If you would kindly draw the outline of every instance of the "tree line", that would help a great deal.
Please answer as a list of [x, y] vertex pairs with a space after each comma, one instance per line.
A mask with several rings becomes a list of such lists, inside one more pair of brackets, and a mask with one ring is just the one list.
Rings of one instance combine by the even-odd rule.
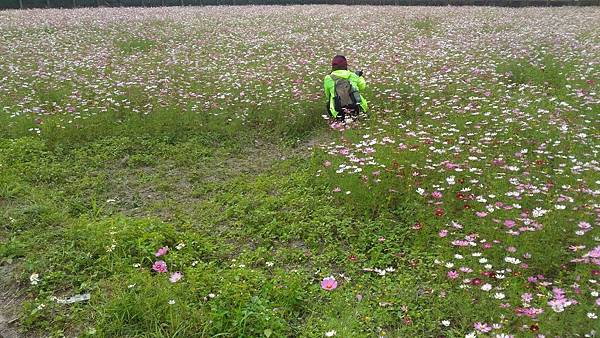
[[60, 8], [99, 7], [147, 7], [170, 6], [196, 6], [219, 5], [288, 5], [313, 4], [371, 5], [389, 5], [408, 6], [412, 5], [427, 6], [445, 6], [449, 5], [464, 6], [502, 6], [513, 7], [536, 6], [600, 6], [600, 0], [307, 0], [193, 0], [0, 0], [0, 9]]

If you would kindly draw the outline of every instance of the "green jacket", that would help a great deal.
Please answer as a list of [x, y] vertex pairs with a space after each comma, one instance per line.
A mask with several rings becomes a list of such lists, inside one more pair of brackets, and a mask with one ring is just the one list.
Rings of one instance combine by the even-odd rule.
[[[331, 74], [340, 78], [349, 79], [350, 83], [357, 88], [359, 92], [363, 92], [366, 87], [366, 82], [364, 77], [360, 77], [353, 72], [346, 70], [334, 70]], [[338, 113], [335, 109], [334, 101], [335, 93], [335, 82], [330, 75], [326, 75], [324, 79], [324, 86], [325, 96], [329, 103], [332, 114], [336, 117]], [[360, 104], [363, 111], [367, 112], [368, 108], [368, 104], [366, 98], [361, 94], [361, 102]]]

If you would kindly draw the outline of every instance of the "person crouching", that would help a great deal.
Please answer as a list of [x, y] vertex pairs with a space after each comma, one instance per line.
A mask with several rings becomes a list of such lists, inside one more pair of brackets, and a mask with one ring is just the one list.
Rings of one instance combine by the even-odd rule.
[[345, 120], [347, 116], [356, 117], [362, 112], [367, 112], [368, 108], [367, 100], [359, 93], [366, 88], [366, 82], [361, 71], [352, 72], [348, 70], [348, 66], [346, 58], [341, 55], [336, 55], [332, 60], [332, 72], [324, 78], [324, 84], [325, 96], [328, 102], [327, 107], [329, 115], [335, 119]]

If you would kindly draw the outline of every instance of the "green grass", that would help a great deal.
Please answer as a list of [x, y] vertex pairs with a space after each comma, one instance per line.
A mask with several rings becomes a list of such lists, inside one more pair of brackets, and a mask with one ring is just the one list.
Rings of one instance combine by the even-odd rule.
[[422, 18], [424, 19], [420, 19], [413, 21], [412, 26], [417, 29], [423, 34], [430, 34], [435, 30], [436, 26], [436, 22], [431, 18]]
[[123, 54], [128, 55], [136, 53], [148, 52], [151, 49], [156, 46], [156, 42], [150, 39], [138, 38], [132, 37], [134, 38], [126, 38], [123, 40], [119, 40], [114, 43], [117, 47]]

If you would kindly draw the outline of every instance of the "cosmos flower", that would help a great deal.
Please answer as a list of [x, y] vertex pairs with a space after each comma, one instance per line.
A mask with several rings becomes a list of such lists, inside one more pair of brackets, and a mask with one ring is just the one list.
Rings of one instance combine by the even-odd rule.
[[153, 270], [160, 273], [164, 273], [168, 271], [166, 263], [164, 261], [160, 260], [155, 262], [152, 267]]
[[175, 283], [179, 281], [183, 276], [181, 272], [175, 272], [173, 273], [172, 273], [169, 279], [169, 280], [171, 283]]
[[330, 291], [336, 289], [338, 284], [334, 277], [332, 276], [331, 276], [323, 279], [321, 283], [321, 288], [325, 290]]
[[169, 248], [166, 246], [164, 247], [159, 248], [157, 252], [155, 254], [156, 257], [159, 257], [164, 255], [168, 252]]

